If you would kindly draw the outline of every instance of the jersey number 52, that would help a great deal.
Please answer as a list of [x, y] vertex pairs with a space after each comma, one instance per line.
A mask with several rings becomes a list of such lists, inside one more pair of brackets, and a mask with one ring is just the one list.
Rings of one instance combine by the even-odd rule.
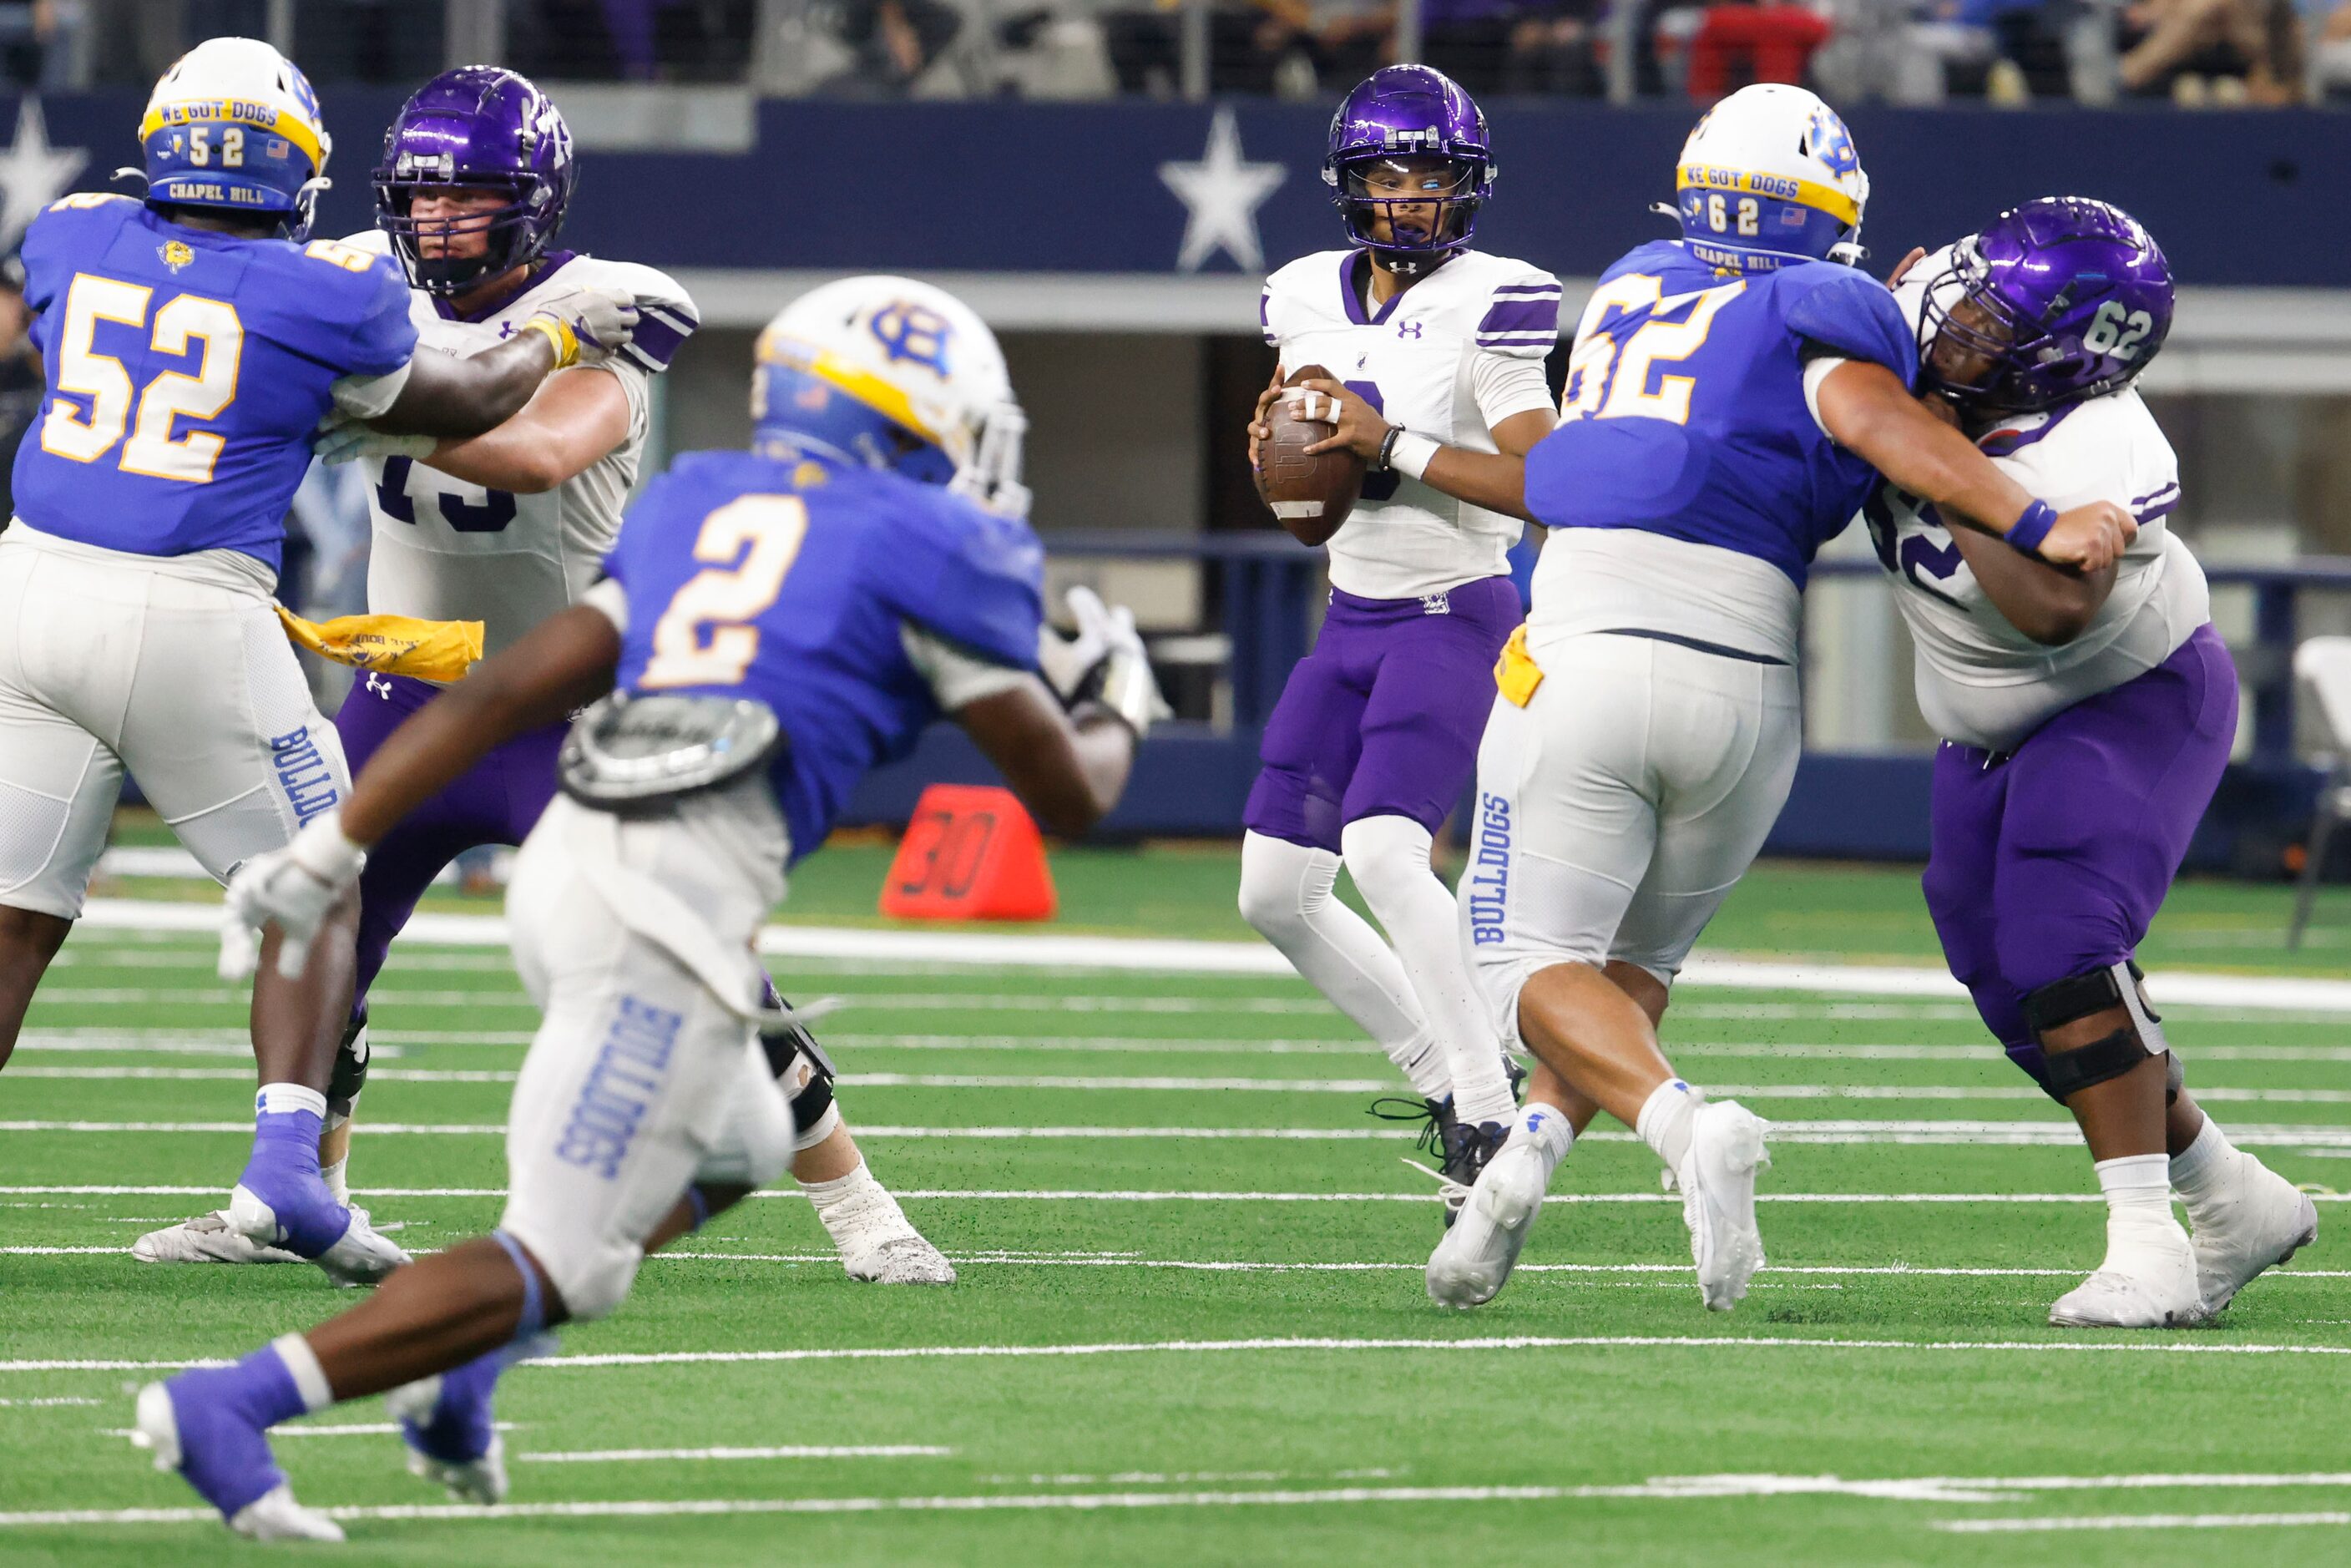
[[118, 467], [126, 472], [193, 484], [209, 483], [225, 439], [210, 432], [193, 431], [174, 438], [175, 421], [217, 419], [236, 396], [245, 329], [232, 303], [194, 295], [176, 295], [153, 313], [150, 347], [156, 355], [188, 356], [200, 340], [193, 373], [164, 370], [136, 392], [124, 361], [93, 348], [98, 323], [107, 320], [135, 329], [148, 329], [152, 287], [85, 274], [77, 276], [68, 287], [58, 340], [57, 388], [89, 399], [89, 414], [61, 396], [53, 400], [41, 426], [41, 449], [76, 462], [94, 464], [121, 444]]

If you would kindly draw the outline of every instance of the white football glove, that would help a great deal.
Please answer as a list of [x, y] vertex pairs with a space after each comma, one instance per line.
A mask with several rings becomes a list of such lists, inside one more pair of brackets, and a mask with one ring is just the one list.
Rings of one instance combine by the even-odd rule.
[[1066, 704], [1087, 698], [1105, 706], [1141, 737], [1155, 721], [1173, 716], [1157, 687], [1131, 609], [1107, 606], [1093, 591], [1081, 585], [1069, 589], [1065, 601], [1077, 626], [1076, 636], [1066, 640], [1051, 632], [1040, 637], [1040, 660], [1047, 678]]
[[402, 456], [420, 460], [430, 456], [439, 443], [436, 437], [416, 434], [394, 434], [379, 431], [363, 423], [334, 415], [321, 424], [314, 442], [314, 454], [319, 462], [333, 467], [363, 457], [386, 457]]
[[538, 305], [532, 316], [547, 318], [577, 343], [576, 357], [570, 362], [587, 365], [601, 364], [629, 343], [640, 315], [633, 297], [617, 289], [581, 287], [552, 297]]
[[295, 980], [302, 974], [312, 941], [329, 912], [357, 882], [367, 860], [364, 850], [343, 835], [338, 810], [313, 819], [287, 847], [248, 859], [230, 878], [225, 894], [220, 971], [224, 978], [241, 979], [251, 974], [258, 960], [257, 929], [275, 922], [283, 934], [277, 967], [283, 977]]

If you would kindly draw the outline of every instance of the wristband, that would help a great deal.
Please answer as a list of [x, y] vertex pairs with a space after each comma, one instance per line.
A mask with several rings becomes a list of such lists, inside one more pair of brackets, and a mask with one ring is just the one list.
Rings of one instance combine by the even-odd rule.
[[2004, 535], [2007, 542], [2022, 553], [2037, 557], [2040, 545], [2043, 542], [2058, 517], [2057, 510], [2044, 500], [2033, 499]]
[[1401, 425], [1391, 425], [1387, 429], [1384, 436], [1374, 455], [1367, 466], [1370, 472], [1378, 473], [1389, 470], [1394, 451], [1399, 440], [1405, 433]]
[[578, 357], [578, 339], [569, 325], [541, 312], [531, 317], [523, 324], [522, 330], [538, 332], [544, 335], [554, 350], [556, 358], [555, 370], [566, 369], [575, 363]]
[[1390, 437], [1387, 465], [1415, 480], [1422, 479], [1429, 464], [1440, 449], [1440, 444], [1429, 437], [1406, 431]]

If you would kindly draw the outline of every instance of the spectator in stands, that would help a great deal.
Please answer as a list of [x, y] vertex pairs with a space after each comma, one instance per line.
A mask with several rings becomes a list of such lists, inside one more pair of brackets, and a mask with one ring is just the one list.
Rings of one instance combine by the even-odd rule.
[[824, 85], [829, 91], [893, 96], [904, 94], [954, 42], [962, 28], [963, 14], [941, 0], [839, 0], [837, 36], [856, 53], [856, 65]]
[[1831, 25], [1822, 15], [1805, 5], [1777, 0], [1721, 0], [1708, 6], [1687, 45], [1687, 90], [1695, 102], [1710, 103], [1741, 86], [1758, 82], [1802, 83], [1811, 57], [1831, 35]]
[[1595, 96], [1602, 90], [1593, 47], [1593, 26], [1604, 0], [1422, 0], [1423, 58], [1476, 95]]
[[80, 56], [87, 17], [79, 0], [10, 0], [0, 4], [0, 52], [9, 82], [16, 88], [57, 91], [86, 85], [87, 68]]
[[[1313, 16], [1304, 0], [1213, 0], [1207, 16], [1210, 91], [1270, 96], [1284, 60], [1309, 53], [1313, 40]], [[1177, 0], [1155, 0], [1151, 9], [1114, 11], [1103, 17], [1107, 46], [1121, 93], [1172, 97], [1182, 88], [1182, 16]]]
[[2184, 105], [2250, 103], [2271, 105], [2297, 101], [2302, 97], [2304, 75], [2300, 23], [2290, 0], [2138, 0], [2125, 12], [2126, 50], [2119, 66], [2119, 84], [2125, 92], [2140, 96], [2169, 96]]

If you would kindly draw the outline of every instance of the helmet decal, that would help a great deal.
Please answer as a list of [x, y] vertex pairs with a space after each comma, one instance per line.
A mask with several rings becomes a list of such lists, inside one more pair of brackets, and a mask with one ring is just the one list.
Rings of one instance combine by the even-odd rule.
[[945, 380], [949, 375], [947, 353], [954, 329], [944, 316], [919, 305], [902, 300], [890, 303], [872, 315], [869, 329], [891, 361], [904, 361], [925, 366]]
[[1685, 243], [1696, 257], [1728, 272], [1759, 272], [1806, 260], [1856, 260], [1861, 254], [1858, 237], [1870, 186], [1850, 131], [1834, 110], [1806, 89], [1769, 82], [1745, 88], [1717, 103], [1701, 117], [1685, 143], [1676, 172], [1677, 200], [1669, 211], [1680, 220]]

